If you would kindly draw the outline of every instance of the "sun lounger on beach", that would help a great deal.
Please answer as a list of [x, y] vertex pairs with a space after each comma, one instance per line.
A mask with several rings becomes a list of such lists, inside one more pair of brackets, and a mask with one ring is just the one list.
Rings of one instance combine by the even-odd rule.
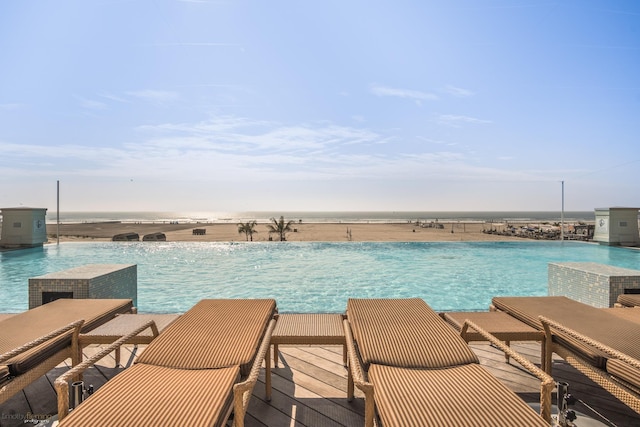
[[372, 427], [376, 416], [383, 427], [400, 426], [548, 426], [550, 421], [551, 392], [554, 380], [538, 368], [474, 324], [469, 325], [478, 332], [486, 334], [486, 338], [541, 379], [541, 415], [536, 414], [534, 410], [480, 365], [477, 357], [463, 339], [421, 299], [349, 299], [344, 326], [349, 358], [349, 378], [348, 397], [353, 398], [353, 383], [365, 393], [365, 427]]
[[68, 358], [75, 364], [79, 362], [78, 333], [87, 332], [114, 318], [117, 314], [130, 312], [133, 308], [131, 299], [60, 299], [4, 319], [0, 323], [0, 402], [4, 402], [16, 393]]
[[[72, 370], [56, 380], [55, 386], [58, 393], [60, 426], [159, 425], [224, 426], [233, 410], [235, 426], [243, 426], [246, 409], [261, 366], [269, 350], [270, 338], [275, 324], [276, 302], [271, 299], [259, 300], [203, 300], [182, 315], [149, 344], [133, 366], [114, 377], [68, 415], [68, 379], [77, 373]], [[77, 367], [80, 371], [132, 337], [125, 336]], [[266, 357], [267, 369], [270, 360]]]
[[112, 237], [112, 241], [139, 241], [139, 235], [138, 233], [128, 232], [129, 233], [124, 233], [115, 235]]
[[[506, 312], [524, 322], [546, 331], [546, 353], [543, 365], [549, 374], [552, 369], [552, 353], [556, 354], [615, 396], [632, 409], [640, 414], [640, 335], [640, 325], [638, 321], [613, 314], [612, 310], [628, 311], [625, 309], [603, 309], [590, 306], [562, 296], [550, 296], [546, 297], [495, 297], [492, 301], [492, 308]], [[631, 312], [639, 309], [627, 309]]]

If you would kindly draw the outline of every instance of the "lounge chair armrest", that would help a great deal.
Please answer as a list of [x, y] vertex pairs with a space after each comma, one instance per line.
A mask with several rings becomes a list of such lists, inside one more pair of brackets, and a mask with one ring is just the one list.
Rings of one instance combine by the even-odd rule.
[[[553, 335], [551, 328], [561, 332], [586, 344], [601, 351], [611, 357], [623, 361], [631, 366], [640, 370], [640, 361], [616, 350], [600, 342], [583, 335], [578, 332], [544, 316], [539, 316], [539, 319], [543, 325], [548, 345]], [[552, 347], [548, 346], [549, 350]]]
[[354, 383], [360, 388], [360, 386], [369, 387], [373, 387], [373, 385], [365, 380], [364, 375], [364, 369], [358, 356], [349, 321], [345, 319], [343, 323], [347, 348], [348, 359], [349, 363], [349, 368], [353, 376]]
[[466, 319], [461, 331], [464, 333], [469, 327], [475, 330], [493, 345], [502, 351], [539, 379], [541, 383], [540, 394], [540, 416], [548, 422], [551, 422], [551, 406], [552, 392], [555, 385], [554, 381], [552, 377], [523, 356], [488, 332], [471, 321]]
[[349, 366], [348, 369], [348, 400], [353, 399], [353, 384], [365, 394], [365, 427], [373, 427], [375, 408], [374, 385], [366, 380], [364, 370], [357, 352], [351, 328], [348, 319], [344, 317], [343, 321]]
[[148, 328], [152, 328], [156, 325], [152, 319], [143, 325], [126, 335], [120, 338], [107, 347], [90, 358], [80, 363], [56, 379], [54, 383], [58, 398], [58, 419], [61, 420], [68, 415], [69, 409], [69, 379], [78, 375], [116, 349], [123, 345], [132, 338]]
[[73, 345], [77, 345], [78, 338], [80, 330], [85, 320], [78, 320], [39, 338], [19, 347], [0, 355], [0, 364], [22, 353], [38, 346], [48, 341], [63, 335], [73, 330], [72, 341]]
[[[277, 321], [274, 317], [269, 323], [253, 363], [249, 376], [242, 382], [238, 383], [233, 386], [234, 398], [234, 427], [244, 427], [244, 418], [253, 389], [257, 381], [262, 365], [263, 361], [269, 362], [268, 352], [270, 348], [271, 338]], [[266, 369], [271, 369], [268, 365]]]

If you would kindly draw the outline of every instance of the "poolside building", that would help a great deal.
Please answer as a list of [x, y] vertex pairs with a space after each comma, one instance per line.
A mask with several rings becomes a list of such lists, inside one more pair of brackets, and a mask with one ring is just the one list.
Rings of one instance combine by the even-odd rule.
[[640, 208], [618, 207], [613, 207], [609, 208], [595, 208], [595, 224], [594, 241], [603, 244], [625, 246], [640, 246], [640, 237], [638, 223], [638, 213]]
[[45, 219], [47, 208], [39, 208], [17, 207], [15, 208], [1, 208], [0, 212], [2, 216], [2, 225], [0, 235], [0, 248], [9, 249], [15, 249], [42, 246], [47, 240], [46, 224]]

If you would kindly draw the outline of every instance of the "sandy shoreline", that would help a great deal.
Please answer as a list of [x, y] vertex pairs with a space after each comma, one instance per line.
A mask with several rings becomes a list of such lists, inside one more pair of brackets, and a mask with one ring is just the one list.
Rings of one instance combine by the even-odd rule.
[[[451, 222], [442, 224], [444, 228], [426, 228], [410, 223], [296, 223], [291, 226], [297, 231], [287, 233], [287, 241], [327, 241], [338, 242], [355, 241], [360, 242], [427, 241], [500, 241], [521, 240], [523, 238], [484, 233], [490, 226], [498, 229], [504, 228], [505, 224], [493, 224], [473, 222]], [[245, 235], [238, 233], [238, 225], [230, 223], [175, 224], [165, 223], [132, 223], [106, 222], [104, 223], [88, 223], [60, 224], [60, 241], [111, 241], [114, 235], [125, 233], [138, 233], [141, 240], [144, 235], [160, 232], [166, 234], [166, 241], [203, 242], [237, 242], [246, 240]], [[253, 236], [253, 241], [268, 241], [270, 236], [266, 224], [259, 223]], [[56, 224], [47, 224], [49, 243], [56, 243]], [[193, 235], [194, 228], [207, 230], [204, 235]], [[272, 235], [273, 240], [278, 240], [278, 235]]]

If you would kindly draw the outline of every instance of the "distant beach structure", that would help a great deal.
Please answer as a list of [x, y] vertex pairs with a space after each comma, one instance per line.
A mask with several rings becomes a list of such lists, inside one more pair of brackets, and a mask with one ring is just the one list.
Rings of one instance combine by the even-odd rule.
[[145, 241], [166, 241], [166, 237], [165, 233], [159, 232], [154, 232], [156, 233], [152, 233], [144, 235], [142, 240]]
[[138, 233], [122, 233], [113, 236], [112, 241], [138, 241], [140, 240], [139, 235]]
[[17, 207], [15, 208], [0, 208], [0, 235], [0, 248], [8, 248], [12, 249], [42, 246], [47, 241], [46, 222], [46, 208], [37, 208]]
[[[453, 221], [468, 222], [508, 222], [513, 223], [550, 221], [548, 222], [559, 222], [562, 214], [558, 211], [410, 211], [349, 211], [341, 212], [319, 211], [279, 211], [222, 212], [124, 212], [60, 212], [60, 223], [99, 223], [103, 222], [152, 223], [164, 223], [168, 224], [181, 223], [197, 224], [202, 223], [235, 223], [255, 220], [261, 223], [269, 222], [270, 218], [283, 216], [289, 219], [294, 219], [299, 223], [399, 223], [440, 221], [445, 223]], [[564, 222], [593, 222], [595, 218], [594, 211], [568, 211], [564, 213]], [[47, 215], [47, 221], [53, 223], [57, 221], [56, 215]]]

